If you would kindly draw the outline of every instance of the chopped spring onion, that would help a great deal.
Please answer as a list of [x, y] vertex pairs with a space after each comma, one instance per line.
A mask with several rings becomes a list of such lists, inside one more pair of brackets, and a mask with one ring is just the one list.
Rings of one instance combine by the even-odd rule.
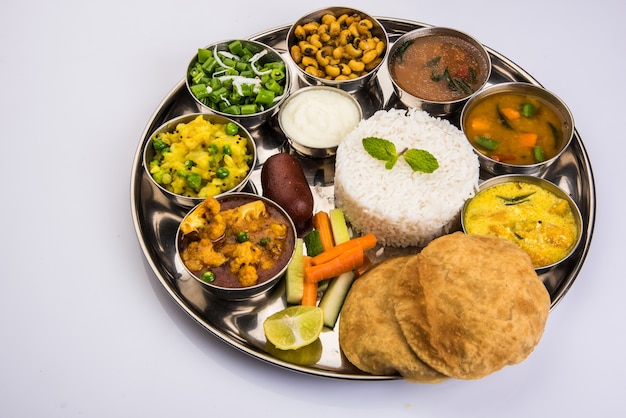
[[272, 107], [288, 93], [288, 84], [287, 69], [285, 63], [279, 59], [273, 61], [268, 58], [268, 49], [263, 49], [255, 53], [248, 49], [245, 41], [236, 40], [228, 44], [228, 50], [218, 50], [218, 46], [208, 49], [199, 48], [196, 62], [191, 65], [188, 74], [190, 89], [191, 93], [202, 103], [211, 109], [234, 115], [244, 115], [253, 114]]

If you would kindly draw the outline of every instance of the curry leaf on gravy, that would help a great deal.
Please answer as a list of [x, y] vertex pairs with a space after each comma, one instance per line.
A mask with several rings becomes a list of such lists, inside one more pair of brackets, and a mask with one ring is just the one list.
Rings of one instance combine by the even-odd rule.
[[529, 197], [533, 195], [536, 192], [530, 192], [530, 193], [518, 195], [516, 196], [510, 197], [499, 195], [496, 196], [504, 201], [504, 205], [509, 206], [515, 205], [527, 202]]
[[410, 40], [401, 45], [397, 50], [395, 54], [397, 60], [401, 63], [402, 63], [406, 50], [414, 43], [414, 40]]
[[440, 56], [436, 56], [427, 62], [426, 65], [428, 67], [434, 67], [438, 64], [442, 57]]
[[496, 108], [498, 114], [498, 118], [501, 124], [507, 128], [513, 130], [515, 130], [508, 119], [504, 114], [501, 109], [499, 103]]

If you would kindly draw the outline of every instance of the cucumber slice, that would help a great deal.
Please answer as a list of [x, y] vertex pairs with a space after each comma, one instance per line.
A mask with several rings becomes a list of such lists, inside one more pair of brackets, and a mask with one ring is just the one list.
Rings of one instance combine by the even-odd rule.
[[303, 260], [304, 252], [304, 246], [302, 238], [297, 238], [296, 243], [294, 256], [289, 265], [286, 272], [286, 279], [285, 283], [286, 299], [288, 304], [300, 304], [303, 296], [304, 278], [304, 264]]
[[332, 329], [334, 328], [338, 318], [346, 296], [355, 278], [354, 272], [350, 271], [351, 272], [344, 273], [332, 279], [331, 280], [318, 306], [324, 311], [324, 325]]
[[350, 240], [350, 236], [348, 228], [343, 211], [339, 208], [334, 208], [329, 211], [329, 215], [331, 227], [332, 234], [336, 245], [344, 242]]

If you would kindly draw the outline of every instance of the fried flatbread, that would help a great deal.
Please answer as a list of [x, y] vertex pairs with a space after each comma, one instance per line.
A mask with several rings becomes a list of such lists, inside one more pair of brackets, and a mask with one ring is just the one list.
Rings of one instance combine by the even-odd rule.
[[434, 370], [419, 359], [408, 345], [394, 317], [393, 301], [390, 297], [391, 290], [399, 276], [399, 271], [411, 257], [397, 257], [385, 261], [373, 267], [365, 274], [356, 280], [347, 296], [342, 309], [339, 325], [339, 340], [341, 349], [349, 361], [362, 371], [377, 375], [399, 375], [409, 381], [428, 383], [436, 383], [448, 378]]
[[394, 315], [408, 344], [420, 359], [441, 373], [457, 379], [478, 379], [509, 365], [521, 362], [531, 353], [543, 334], [550, 306], [549, 294], [534, 269], [528, 255], [512, 243], [498, 237], [468, 235], [458, 232], [435, 239], [417, 255], [408, 261], [390, 293], [394, 301]]

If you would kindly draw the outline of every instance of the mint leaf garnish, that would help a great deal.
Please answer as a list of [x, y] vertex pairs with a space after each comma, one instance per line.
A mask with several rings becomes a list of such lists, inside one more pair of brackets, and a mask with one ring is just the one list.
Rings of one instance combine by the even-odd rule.
[[431, 173], [438, 169], [439, 165], [437, 159], [429, 152], [425, 150], [415, 149], [410, 149], [405, 152], [403, 156], [405, 160], [414, 171], [418, 171], [426, 173]]
[[380, 138], [372, 137], [362, 138], [362, 143], [364, 148], [368, 154], [375, 158], [379, 160], [388, 161], [392, 159], [397, 159], [397, 155], [395, 145], [390, 141]]
[[413, 171], [418, 171], [426, 173], [431, 173], [438, 169], [439, 165], [437, 159], [429, 152], [425, 150], [415, 149], [406, 149], [399, 153], [397, 151], [394, 143], [385, 139], [374, 137], [367, 137], [362, 139], [362, 144], [367, 153], [374, 158], [385, 161], [385, 167], [388, 171], [393, 168], [400, 156], [403, 156], [408, 165], [412, 168]]
[[385, 168], [388, 170], [392, 169], [398, 159], [398, 155], [397, 154], [395, 155], [385, 162]]

